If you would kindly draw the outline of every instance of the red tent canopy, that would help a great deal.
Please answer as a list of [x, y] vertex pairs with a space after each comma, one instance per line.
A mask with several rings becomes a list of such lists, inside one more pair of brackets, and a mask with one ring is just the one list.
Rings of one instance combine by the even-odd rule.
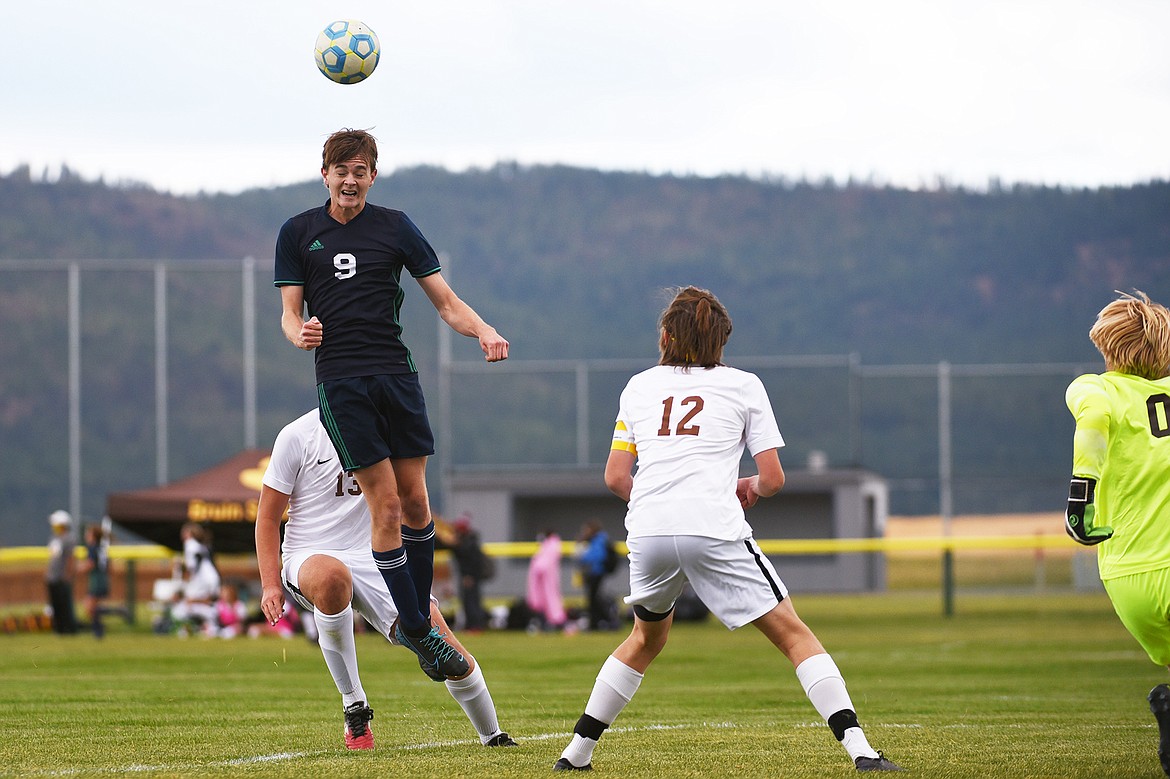
[[107, 513], [114, 522], [127, 530], [153, 542], [177, 550], [181, 549], [180, 528], [188, 521], [205, 523], [212, 532], [214, 551], [226, 553], [254, 551], [254, 526], [262, 477], [270, 456], [270, 450], [248, 449], [215, 466], [186, 478], [158, 487], [110, 494], [107, 499]]

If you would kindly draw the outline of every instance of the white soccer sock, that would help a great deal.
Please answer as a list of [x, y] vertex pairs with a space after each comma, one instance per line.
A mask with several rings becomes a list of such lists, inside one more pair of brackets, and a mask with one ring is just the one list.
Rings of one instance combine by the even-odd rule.
[[841, 744], [845, 748], [851, 759], [856, 760], [857, 757], [877, 757], [878, 753], [872, 747], [869, 743], [864, 733], [860, 727], [852, 727], [845, 730]]
[[561, 757], [566, 759], [574, 766], [579, 767], [583, 767], [591, 763], [592, 753], [598, 742], [593, 739], [584, 737], [575, 733], [572, 737], [570, 744], [563, 751]]
[[[606, 660], [598, 674], [592, 691], [585, 708], [585, 715], [607, 726], [612, 724], [637, 691], [644, 676], [610, 655]], [[570, 743], [561, 755], [574, 765], [579, 767], [590, 763], [598, 740], [575, 732]]]
[[[467, 677], [459, 680], [447, 680], [445, 684], [452, 697], [457, 701], [476, 730], [482, 743], [486, 744], [490, 739], [501, 732], [494, 703], [478, 663]], [[467, 659], [472, 662], [472, 657], [468, 654]]]
[[[846, 688], [842, 675], [829, 654], [825, 653], [809, 657], [796, 667], [796, 674], [808, 698], [822, 718], [827, 722], [835, 714], [844, 710], [854, 711], [853, 705]], [[844, 738], [840, 741], [852, 760], [860, 756], [877, 757], [877, 752], [872, 749], [860, 727], [849, 727], [844, 732]]]
[[596, 678], [596, 682], [585, 709], [585, 713], [608, 725], [612, 723], [636, 693], [645, 675], [627, 666], [611, 655], [605, 661]]
[[330, 615], [315, 610], [315, 621], [319, 632], [318, 641], [327, 666], [343, 699], [343, 705], [347, 706], [357, 701], [367, 701], [360, 679], [357, 662], [352, 608], [348, 605], [341, 613]]

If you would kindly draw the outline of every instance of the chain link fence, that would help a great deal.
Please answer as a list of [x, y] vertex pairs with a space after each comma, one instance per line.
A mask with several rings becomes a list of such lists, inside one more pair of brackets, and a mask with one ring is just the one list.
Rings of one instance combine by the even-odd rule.
[[[167, 261], [0, 261], [0, 547], [44, 543], [47, 513], [64, 507], [84, 522], [101, 518], [108, 493], [162, 484], [219, 462], [246, 447], [268, 447], [281, 426], [316, 404], [311, 355], [292, 349], [279, 330], [280, 303], [268, 263], [245, 260]], [[788, 446], [780, 453], [787, 469], [813, 464], [868, 469], [889, 480], [891, 514], [964, 514], [1060, 511], [1071, 462], [1072, 421], [1063, 403], [1064, 388], [1079, 373], [1101, 370], [1092, 364], [866, 364], [862, 355], [739, 355], [731, 351], [727, 362], [760, 375], [767, 387]], [[451, 335], [422, 295], [407, 295], [403, 313], [405, 336], [418, 362], [438, 443], [431, 490], [441, 512], [444, 475], [454, 469], [569, 466], [599, 469], [606, 458], [618, 394], [631, 374], [654, 363], [656, 354], [636, 359], [524, 359], [523, 334], [512, 334], [515, 358], [487, 367], [471, 340]]]

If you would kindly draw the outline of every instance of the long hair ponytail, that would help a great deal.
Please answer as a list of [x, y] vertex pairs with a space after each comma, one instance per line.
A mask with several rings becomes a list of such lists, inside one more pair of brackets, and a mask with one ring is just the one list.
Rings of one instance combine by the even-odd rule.
[[660, 365], [714, 367], [721, 364], [723, 351], [732, 331], [732, 321], [726, 309], [714, 294], [705, 289], [690, 286], [677, 290], [673, 299], [660, 316], [659, 323], [662, 333]]

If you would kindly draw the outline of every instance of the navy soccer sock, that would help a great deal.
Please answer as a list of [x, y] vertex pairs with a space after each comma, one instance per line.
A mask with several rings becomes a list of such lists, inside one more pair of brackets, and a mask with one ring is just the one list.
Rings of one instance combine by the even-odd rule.
[[424, 529], [415, 529], [403, 526], [401, 530], [404, 548], [407, 554], [407, 566], [414, 585], [419, 609], [425, 617], [430, 615], [430, 598], [433, 581], [435, 541], [435, 527], [433, 519]]
[[382, 552], [373, 550], [372, 554], [376, 565], [384, 580], [399, 612], [399, 621], [404, 631], [409, 635], [417, 636], [426, 632], [428, 621], [418, 608], [418, 599], [413, 580], [408, 569], [407, 553], [404, 546]]

